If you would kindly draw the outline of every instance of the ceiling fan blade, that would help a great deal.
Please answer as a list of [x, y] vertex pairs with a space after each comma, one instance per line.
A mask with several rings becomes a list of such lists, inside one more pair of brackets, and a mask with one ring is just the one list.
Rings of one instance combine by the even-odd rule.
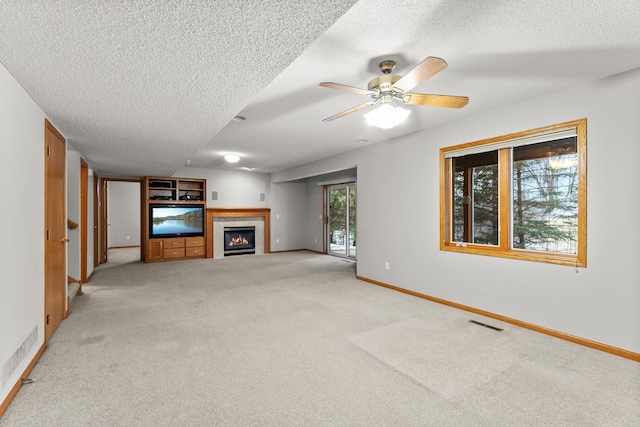
[[416, 105], [424, 105], [437, 107], [456, 108], [461, 108], [468, 104], [469, 98], [461, 96], [440, 95], [424, 94], [402, 94], [402, 103]]
[[369, 102], [357, 106], [332, 116], [324, 119], [321, 121], [326, 122], [332, 121], [334, 120], [362, 109], [375, 104], [377, 102]]
[[446, 68], [447, 64], [443, 59], [435, 57], [428, 57], [410, 71], [394, 84], [393, 86], [407, 92]]
[[350, 86], [331, 82], [322, 82], [319, 86], [341, 90], [347, 91], [358, 94], [369, 96], [374, 96], [377, 94], [371, 91]]

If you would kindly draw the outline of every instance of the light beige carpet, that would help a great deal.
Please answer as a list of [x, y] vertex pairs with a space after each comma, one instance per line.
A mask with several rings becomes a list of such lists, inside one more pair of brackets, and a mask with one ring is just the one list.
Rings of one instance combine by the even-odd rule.
[[[156, 264], [126, 263], [97, 271], [92, 281], [83, 285], [84, 295], [75, 299], [70, 317], [62, 323], [31, 376], [36, 383], [23, 386], [0, 422], [1, 426], [636, 426], [640, 425], [640, 364], [625, 359], [356, 280], [354, 263], [338, 258], [304, 252], [243, 256], [214, 260], [207, 259]], [[498, 332], [469, 323], [470, 318], [505, 328]]]

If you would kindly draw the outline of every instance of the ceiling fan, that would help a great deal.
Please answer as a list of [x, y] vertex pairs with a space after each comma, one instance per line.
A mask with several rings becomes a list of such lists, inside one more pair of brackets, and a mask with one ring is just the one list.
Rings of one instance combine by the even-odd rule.
[[368, 90], [331, 82], [322, 82], [320, 86], [346, 91], [371, 97], [372, 101], [364, 103], [352, 108], [324, 119], [325, 123], [379, 103], [383, 106], [387, 103], [389, 108], [395, 107], [394, 98], [405, 104], [452, 108], [461, 108], [468, 104], [468, 97], [458, 96], [412, 93], [408, 92], [423, 82], [446, 68], [447, 64], [443, 59], [431, 56], [426, 58], [404, 76], [391, 74], [395, 66], [395, 62], [390, 60], [382, 61], [379, 66], [383, 74], [371, 80], [368, 84]]

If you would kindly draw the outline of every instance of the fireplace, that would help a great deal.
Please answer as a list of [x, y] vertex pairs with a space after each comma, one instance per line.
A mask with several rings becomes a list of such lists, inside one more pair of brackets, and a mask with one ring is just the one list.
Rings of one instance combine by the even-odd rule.
[[244, 227], [251, 226], [255, 227], [255, 240], [254, 244], [255, 255], [262, 255], [270, 252], [270, 208], [207, 208], [207, 237], [208, 257], [220, 259], [224, 257], [224, 249], [225, 243], [224, 232], [224, 228], [229, 227]]
[[255, 226], [239, 226], [237, 227], [224, 227], [224, 256], [248, 254], [255, 254]]

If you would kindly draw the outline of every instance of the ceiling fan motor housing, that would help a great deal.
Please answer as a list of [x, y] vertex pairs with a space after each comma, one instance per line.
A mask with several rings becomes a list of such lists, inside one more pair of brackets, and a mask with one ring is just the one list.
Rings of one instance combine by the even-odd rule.
[[392, 86], [403, 76], [388, 74], [386, 74], [375, 78], [370, 81], [368, 85], [368, 89], [372, 91], [379, 92], [379, 96], [383, 102], [384, 102], [397, 95], [405, 91], [400, 88]]
[[395, 62], [390, 60], [380, 62], [379, 67], [384, 74], [371, 80], [368, 85], [369, 90], [377, 92], [381, 101], [383, 102], [389, 102], [395, 96], [405, 91], [393, 86], [396, 82], [400, 80], [402, 76], [391, 74], [391, 73], [395, 67]]

